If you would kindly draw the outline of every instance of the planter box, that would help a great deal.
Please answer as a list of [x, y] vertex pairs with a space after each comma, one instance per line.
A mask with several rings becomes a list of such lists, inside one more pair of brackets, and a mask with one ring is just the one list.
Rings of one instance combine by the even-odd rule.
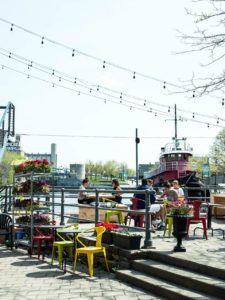
[[135, 250], [140, 249], [141, 240], [142, 236], [135, 236], [123, 235], [115, 234], [114, 232], [113, 237], [113, 244], [118, 247], [125, 249], [131, 250]]
[[102, 236], [102, 243], [109, 244], [113, 244], [113, 234], [109, 231], [105, 231]]

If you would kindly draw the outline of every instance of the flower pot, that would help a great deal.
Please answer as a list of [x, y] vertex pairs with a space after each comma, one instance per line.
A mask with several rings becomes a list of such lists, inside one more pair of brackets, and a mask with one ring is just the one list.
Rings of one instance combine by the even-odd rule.
[[177, 241], [177, 245], [174, 247], [174, 251], [177, 252], [186, 252], [186, 248], [182, 245], [182, 239], [187, 233], [186, 228], [187, 222], [187, 218], [191, 217], [192, 216], [184, 215], [171, 215], [171, 216], [173, 219], [173, 236], [176, 237]]
[[125, 249], [132, 250], [140, 249], [140, 245], [142, 236], [137, 236], [125, 235], [113, 234], [113, 244], [118, 247]]
[[113, 244], [113, 233], [112, 235], [111, 231], [107, 231], [107, 230], [103, 233], [102, 238], [102, 243], [109, 244]]

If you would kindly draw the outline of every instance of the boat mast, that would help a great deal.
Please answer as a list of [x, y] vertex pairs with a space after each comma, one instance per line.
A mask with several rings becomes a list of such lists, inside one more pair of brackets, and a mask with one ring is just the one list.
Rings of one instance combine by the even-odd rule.
[[174, 109], [175, 115], [174, 119], [175, 123], [175, 146], [177, 143], [177, 110], [176, 103]]

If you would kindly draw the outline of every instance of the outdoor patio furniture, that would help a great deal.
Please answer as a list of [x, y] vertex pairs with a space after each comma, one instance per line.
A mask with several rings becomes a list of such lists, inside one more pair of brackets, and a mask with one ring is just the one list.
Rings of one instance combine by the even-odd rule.
[[114, 215], [117, 216], [118, 220], [118, 221], [120, 224], [124, 223], [123, 219], [122, 212], [118, 211], [106, 211], [105, 216], [105, 222], [110, 222], [110, 217]]
[[[128, 219], [129, 221], [129, 227], [130, 225], [132, 217], [135, 221], [135, 226], [140, 227], [144, 227], [144, 218], [145, 214], [144, 213], [138, 214], [139, 213], [135, 213], [131, 212], [133, 213], [128, 213], [128, 214], [125, 218], [125, 224], [127, 224]], [[134, 210], [138, 210], [138, 202], [141, 201], [145, 201], [134, 197], [129, 200], [133, 203], [132, 204], [131, 209]]]
[[[56, 237], [57, 237], [61, 240], [57, 241], [54, 241], [52, 249], [52, 257], [51, 264], [53, 264], [54, 256], [56, 248], [58, 251], [58, 255], [59, 267], [61, 268], [63, 265], [63, 251], [66, 249], [68, 252], [70, 258], [72, 261], [73, 254], [73, 250], [74, 242], [72, 238], [67, 234], [66, 233], [67, 240], [60, 234], [62, 234], [64, 229], [69, 228], [65, 226], [66, 227], [61, 228], [56, 230]], [[78, 224], [73, 224], [74, 229], [75, 227], [78, 228]]]
[[170, 238], [171, 236], [173, 224], [173, 218], [168, 216], [168, 212], [169, 212], [168, 210], [167, 203], [164, 203], [163, 208], [164, 206], [164, 210], [165, 220], [164, 219], [165, 224], [163, 237], [165, 237], [166, 232], [168, 229], [168, 237]]
[[11, 251], [13, 247], [13, 224], [11, 216], [7, 215], [9, 214], [1, 213], [0, 216], [0, 236], [5, 236], [6, 239], [9, 239], [10, 243]]
[[186, 229], [187, 233], [186, 238], [188, 238], [188, 236], [190, 224], [196, 224], [202, 222], [203, 227], [204, 235], [207, 241], [208, 238], [207, 233], [206, 219], [207, 221], [207, 213], [200, 213], [200, 208], [202, 203], [203, 202], [199, 200], [195, 200], [191, 202], [191, 205], [193, 205], [193, 218], [188, 218], [187, 220], [187, 224]]
[[[80, 245], [84, 246], [76, 249], [75, 254], [74, 267], [74, 271], [75, 273], [77, 259], [78, 259], [79, 254], [85, 254], [87, 255], [88, 263], [88, 267], [90, 276], [93, 276], [93, 271], [94, 265], [93, 267], [94, 254], [99, 253], [103, 253], [106, 265], [106, 267], [109, 273], [109, 269], [107, 260], [105, 247], [102, 246], [102, 236], [105, 230], [106, 230], [105, 227], [101, 226], [92, 228], [89, 229], [84, 231], [77, 235], [76, 239]], [[96, 245], [94, 246], [88, 246], [83, 243], [80, 239], [80, 237], [82, 234], [95, 230], [96, 234], [97, 234], [96, 239]]]

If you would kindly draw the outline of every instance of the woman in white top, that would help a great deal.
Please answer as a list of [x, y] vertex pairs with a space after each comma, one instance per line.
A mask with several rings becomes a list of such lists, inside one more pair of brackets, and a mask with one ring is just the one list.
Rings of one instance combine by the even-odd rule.
[[179, 186], [179, 182], [176, 180], [175, 179], [172, 183], [173, 188], [177, 193], [179, 198], [180, 197], [184, 197], [184, 193], [183, 189]]

